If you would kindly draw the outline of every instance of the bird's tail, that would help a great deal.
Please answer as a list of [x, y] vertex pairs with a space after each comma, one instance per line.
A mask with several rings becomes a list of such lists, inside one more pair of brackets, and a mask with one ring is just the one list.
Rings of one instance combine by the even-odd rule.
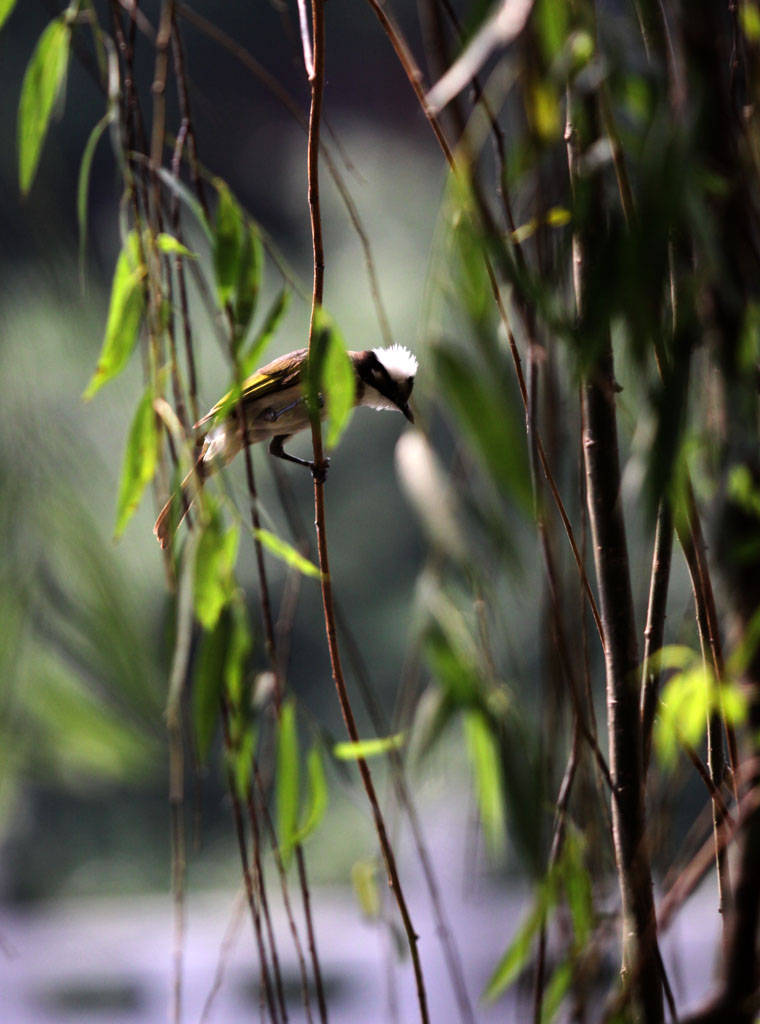
[[[166, 549], [174, 532], [184, 520], [200, 490], [207, 474], [203, 459], [199, 458], [195, 465], [183, 480], [178, 490], [174, 492], [161, 510], [154, 525], [153, 531], [162, 549]], [[178, 500], [182, 503], [180, 517], [174, 525], [172, 515], [173, 507]]]

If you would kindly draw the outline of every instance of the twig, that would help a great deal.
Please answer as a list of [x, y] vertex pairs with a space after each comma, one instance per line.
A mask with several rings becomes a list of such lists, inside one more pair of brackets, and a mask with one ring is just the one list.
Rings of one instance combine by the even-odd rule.
[[[315, 315], [322, 303], [324, 284], [324, 259], [318, 173], [319, 144], [324, 78], [325, 43], [324, 0], [312, 0], [312, 31], [314, 50], [314, 75], [311, 85], [311, 99], [307, 155], [308, 167], [308, 193], [313, 245], [314, 277], [309, 339], [310, 352], [315, 341]], [[360, 738], [345, 683], [338, 645], [326, 533], [326, 523], [324, 499], [324, 481], [326, 470], [320, 420], [318, 416], [312, 418], [312, 439], [314, 458], [315, 517], [325, 625], [333, 676], [344, 721], [351, 741], [358, 742]], [[416, 935], [406, 903], [392, 850], [368, 765], [364, 758], [357, 758], [357, 764], [370, 805], [388, 876], [402, 919], [413, 963], [421, 1021], [428, 1022], [427, 1000]]]

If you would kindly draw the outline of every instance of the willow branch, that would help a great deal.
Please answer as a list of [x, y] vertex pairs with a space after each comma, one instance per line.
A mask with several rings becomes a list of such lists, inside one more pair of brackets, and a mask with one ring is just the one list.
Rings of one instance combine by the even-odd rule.
[[[311, 101], [308, 140], [308, 193], [313, 245], [313, 293], [309, 340], [309, 350], [313, 349], [315, 338], [315, 316], [323, 301], [324, 283], [324, 256], [319, 189], [319, 145], [324, 79], [325, 43], [324, 0], [312, 0], [312, 29], [314, 60], [314, 74], [311, 84]], [[326, 467], [320, 421], [317, 415], [312, 420], [312, 439], [314, 458], [315, 518], [319, 564], [321, 572], [323, 607], [326, 633], [333, 676], [344, 721], [350, 740], [357, 743], [360, 738], [347, 690], [338, 646], [335, 613], [329, 564], [324, 497], [324, 482]], [[425, 987], [418, 947], [418, 937], [413, 926], [398, 873], [395, 858], [368, 765], [364, 758], [357, 758], [357, 764], [371, 809], [388, 877], [403, 923], [413, 963], [420, 1016], [423, 1023], [429, 1020]]]

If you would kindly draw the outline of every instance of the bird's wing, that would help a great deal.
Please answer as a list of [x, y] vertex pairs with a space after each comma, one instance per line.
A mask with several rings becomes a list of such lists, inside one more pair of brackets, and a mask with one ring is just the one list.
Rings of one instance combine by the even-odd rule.
[[[274, 395], [299, 382], [302, 368], [307, 353], [307, 349], [300, 349], [277, 358], [259, 369], [244, 381], [241, 388], [241, 397], [244, 402], [258, 399], [267, 395]], [[196, 428], [212, 421], [223, 408], [229, 412], [232, 390], [219, 400], [206, 415], [195, 424]]]

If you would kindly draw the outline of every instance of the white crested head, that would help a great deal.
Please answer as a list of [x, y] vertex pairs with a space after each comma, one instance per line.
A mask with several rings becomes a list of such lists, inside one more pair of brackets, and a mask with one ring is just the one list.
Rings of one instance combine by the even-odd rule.
[[415, 378], [418, 368], [418, 360], [405, 346], [394, 344], [389, 347], [383, 348], [375, 348], [371, 350], [393, 380], [399, 382]]

